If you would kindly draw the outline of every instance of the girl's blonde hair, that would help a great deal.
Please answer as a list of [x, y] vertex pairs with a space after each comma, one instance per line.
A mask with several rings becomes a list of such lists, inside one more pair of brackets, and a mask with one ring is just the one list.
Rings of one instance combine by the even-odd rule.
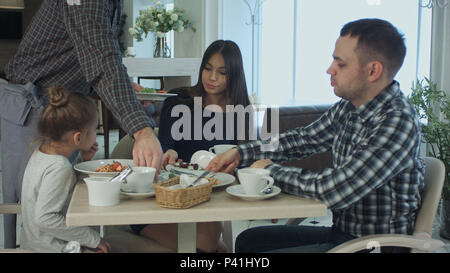
[[97, 107], [92, 99], [84, 95], [77, 93], [68, 93], [64, 88], [57, 86], [46, 89], [46, 92], [50, 103], [46, 106], [38, 123], [38, 133], [43, 141], [61, 141], [64, 134], [70, 131], [82, 131], [97, 118]]

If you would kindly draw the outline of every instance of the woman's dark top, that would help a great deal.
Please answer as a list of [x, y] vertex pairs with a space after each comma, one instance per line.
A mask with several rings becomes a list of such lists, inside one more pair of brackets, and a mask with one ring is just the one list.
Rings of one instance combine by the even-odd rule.
[[[175, 93], [179, 96], [166, 99], [162, 108], [160, 118], [160, 125], [158, 135], [159, 140], [161, 144], [163, 152], [165, 152], [169, 149], [175, 150], [178, 154], [178, 158], [183, 160], [185, 162], [190, 162], [191, 157], [196, 151], [203, 150], [207, 150], [215, 145], [222, 144], [238, 144], [237, 137], [237, 114], [233, 112], [229, 113], [208, 112], [213, 114], [209, 117], [204, 116], [205, 108], [197, 106], [196, 108], [202, 110], [202, 113], [194, 113], [194, 99], [188, 95], [188, 91], [185, 89], [173, 89], [168, 93]], [[172, 109], [177, 105], [184, 105], [189, 108], [191, 133], [189, 139], [185, 139], [175, 140], [171, 132], [173, 124], [178, 121], [175, 125], [177, 129], [178, 134], [182, 134], [184, 130], [182, 126], [177, 126], [181, 121], [183, 114], [173, 113], [178, 116], [172, 117]], [[211, 140], [205, 139], [205, 134], [203, 131], [206, 124], [217, 115], [221, 116], [221, 122], [217, 122], [223, 129], [222, 137], [217, 137]], [[194, 126], [195, 128], [194, 118], [196, 115], [202, 117], [201, 122], [202, 134], [195, 139], [194, 138]], [[231, 126], [227, 126], [226, 120], [228, 115], [229, 121], [233, 120], [234, 127], [232, 136], [227, 138], [227, 130], [233, 129]], [[212, 129], [207, 129], [207, 131], [217, 132], [221, 130], [213, 125]], [[207, 125], [211, 126], [213, 120]], [[197, 129], [201, 129], [198, 125]]]

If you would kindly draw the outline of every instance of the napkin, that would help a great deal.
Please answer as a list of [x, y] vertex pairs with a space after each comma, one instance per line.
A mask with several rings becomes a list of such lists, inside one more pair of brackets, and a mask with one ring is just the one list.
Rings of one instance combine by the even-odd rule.
[[[179, 184], [171, 186], [168, 188], [181, 189], [186, 188], [192, 184], [198, 177], [199, 176], [194, 176], [185, 174], [181, 174], [179, 180], [180, 178]], [[199, 180], [201, 181], [195, 182], [197, 183], [193, 186], [197, 186], [208, 183], [210, 182], [205, 178], [203, 178]]]

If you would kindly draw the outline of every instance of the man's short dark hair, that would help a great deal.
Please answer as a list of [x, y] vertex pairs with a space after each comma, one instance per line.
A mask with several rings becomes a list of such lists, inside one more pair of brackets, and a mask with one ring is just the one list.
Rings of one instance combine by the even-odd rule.
[[371, 61], [376, 60], [380, 61], [390, 76], [394, 77], [402, 66], [406, 53], [406, 48], [404, 40], [404, 35], [400, 33], [391, 23], [380, 19], [360, 19], [346, 24], [341, 30], [340, 36], [343, 37], [349, 35], [352, 37], [358, 37], [357, 51], [359, 51], [359, 59], [361, 64], [366, 64]]

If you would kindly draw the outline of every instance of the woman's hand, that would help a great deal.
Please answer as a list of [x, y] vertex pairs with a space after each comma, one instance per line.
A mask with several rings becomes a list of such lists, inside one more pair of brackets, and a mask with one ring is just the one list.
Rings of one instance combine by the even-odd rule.
[[98, 144], [96, 141], [91, 147], [89, 150], [85, 151], [80, 151], [81, 156], [83, 160], [84, 161], [88, 161], [92, 159], [98, 150]]
[[164, 154], [162, 158], [162, 164], [161, 168], [164, 169], [165, 169], [165, 166], [169, 164], [172, 165], [174, 165], [176, 160], [177, 160], [178, 156], [177, 152], [171, 149], [168, 149]]

